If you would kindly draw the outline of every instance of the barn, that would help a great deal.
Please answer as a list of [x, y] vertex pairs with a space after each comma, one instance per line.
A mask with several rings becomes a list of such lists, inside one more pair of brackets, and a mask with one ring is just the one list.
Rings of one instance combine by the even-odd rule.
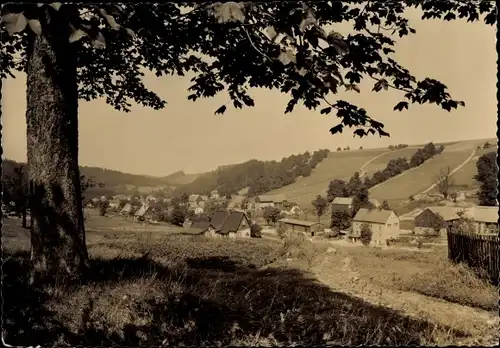
[[293, 232], [300, 232], [310, 234], [313, 236], [318, 232], [323, 230], [323, 225], [318, 222], [314, 222], [295, 219], [285, 218], [278, 221], [281, 227]]
[[451, 227], [453, 223], [459, 219], [456, 208], [444, 206], [438, 206], [434, 207], [429, 207], [425, 209], [418, 215], [414, 218], [414, 232], [416, 235], [429, 236], [442, 236], [446, 235], [447, 228]]

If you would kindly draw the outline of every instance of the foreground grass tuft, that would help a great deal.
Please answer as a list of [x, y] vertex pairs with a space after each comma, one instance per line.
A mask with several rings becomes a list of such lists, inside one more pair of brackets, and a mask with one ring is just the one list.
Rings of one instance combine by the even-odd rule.
[[498, 311], [498, 290], [492, 285], [485, 280], [477, 277], [476, 273], [464, 264], [454, 264], [447, 261], [443, 261], [436, 265], [435, 269], [422, 273], [416, 274], [413, 278], [400, 281], [399, 285], [402, 290], [415, 292], [468, 306], [494, 311]]

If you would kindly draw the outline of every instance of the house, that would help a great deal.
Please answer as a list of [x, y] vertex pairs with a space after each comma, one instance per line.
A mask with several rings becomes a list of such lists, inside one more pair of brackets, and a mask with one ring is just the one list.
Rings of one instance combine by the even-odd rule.
[[124, 215], [127, 216], [131, 214], [133, 209], [132, 205], [129, 203], [127, 203], [121, 210], [119, 213], [120, 215]]
[[302, 212], [299, 206], [297, 205], [295, 205], [291, 207], [290, 210], [285, 213], [288, 215], [298, 215]]
[[361, 208], [357, 213], [353, 219], [352, 226], [352, 238], [359, 238], [361, 235], [362, 225], [368, 225], [372, 232], [372, 241], [376, 244], [385, 244], [388, 239], [396, 237], [399, 232], [399, 219], [393, 211], [381, 209], [371, 209]]
[[300, 232], [313, 235], [314, 236], [318, 232], [324, 229], [322, 225], [318, 222], [314, 222], [295, 219], [287, 218], [278, 220], [278, 222], [282, 228], [289, 229], [293, 232]]
[[146, 197], [146, 201], [151, 202], [157, 202], [157, 198], [152, 195], [149, 195]]
[[439, 206], [429, 207], [424, 210], [414, 218], [414, 233], [417, 235], [434, 236], [445, 235], [447, 228], [451, 227], [452, 224], [460, 218], [458, 214], [459, 210], [455, 207]]
[[151, 208], [146, 204], [143, 204], [134, 214], [134, 220], [136, 221], [140, 221], [151, 220], [152, 218], [153, 213]]
[[209, 221], [205, 220], [195, 221], [188, 230], [182, 234], [196, 235], [200, 235], [214, 237], [241, 238], [251, 238], [251, 232], [250, 228], [251, 224], [245, 213], [233, 211], [220, 210], [215, 212]]
[[231, 209], [244, 209], [243, 204], [246, 197], [238, 195], [234, 195], [236, 196], [232, 196], [228, 205], [228, 208]]
[[283, 207], [283, 203], [287, 201], [285, 195], [260, 195], [255, 198], [256, 208], [258, 209], [262, 209], [268, 206], [275, 207], [280, 209]]
[[189, 195], [189, 203], [193, 203], [198, 204], [201, 200], [202, 202], [202, 199], [200, 195], [196, 194], [191, 194], [193, 195]]
[[218, 199], [220, 198], [218, 190], [212, 190], [210, 194], [210, 198], [214, 199]]
[[[337, 197], [332, 201], [331, 206], [332, 212], [345, 212], [349, 214], [353, 213], [352, 212], [352, 207], [353, 197]], [[380, 207], [381, 206], [379, 202], [377, 200], [373, 199], [369, 199], [369, 202], [376, 208]]]
[[487, 206], [475, 206], [465, 211], [464, 217], [470, 218], [473, 222], [475, 229], [475, 233], [482, 234], [492, 234], [490, 233], [498, 234], [498, 221], [499, 217], [498, 213], [500, 208], [496, 206], [491, 207]]

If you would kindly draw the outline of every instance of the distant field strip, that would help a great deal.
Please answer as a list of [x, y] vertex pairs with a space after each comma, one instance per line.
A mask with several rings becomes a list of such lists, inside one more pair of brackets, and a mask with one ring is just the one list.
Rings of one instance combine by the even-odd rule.
[[435, 181], [441, 170], [445, 169], [449, 167], [453, 169], [462, 164], [470, 155], [473, 148], [469, 147], [459, 151], [449, 151], [445, 148], [443, 153], [435, 157], [428, 160], [420, 166], [412, 169], [392, 178], [385, 182], [370, 189], [370, 197], [380, 200], [401, 199], [406, 199], [410, 196], [423, 191], [430, 187]]
[[365, 175], [368, 175], [368, 177], [372, 177], [375, 172], [385, 169], [387, 164], [390, 160], [395, 159], [401, 157], [406, 157], [409, 163], [411, 158], [416, 151], [420, 147], [410, 147], [402, 149], [391, 151], [381, 154], [365, 165], [362, 169]]
[[294, 201], [302, 207], [309, 206], [311, 201], [319, 194], [325, 194], [328, 187], [329, 182], [334, 179], [339, 179], [348, 180], [355, 172], [359, 172], [361, 167], [369, 160], [382, 154], [388, 151], [380, 149], [373, 150], [357, 150], [346, 152], [333, 152], [314, 169], [309, 177], [300, 178], [294, 183], [281, 188], [270, 191], [268, 194], [284, 194], [288, 200]]

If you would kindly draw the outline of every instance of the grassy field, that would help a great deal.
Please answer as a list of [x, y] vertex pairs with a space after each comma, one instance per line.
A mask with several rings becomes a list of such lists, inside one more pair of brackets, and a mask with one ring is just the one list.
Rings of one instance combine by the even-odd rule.
[[315, 199], [318, 194], [325, 195], [329, 182], [334, 179], [339, 179], [348, 180], [355, 172], [359, 171], [362, 166], [371, 159], [383, 153], [388, 150], [377, 149], [373, 150], [357, 150], [337, 152], [333, 152], [314, 169], [309, 177], [300, 178], [293, 184], [271, 191], [266, 194], [284, 194], [288, 200], [294, 201], [303, 208], [310, 208], [310, 202]]
[[483, 149], [477, 151], [475, 157], [463, 167], [455, 173], [453, 175], [453, 183], [455, 187], [462, 188], [466, 188], [471, 189], [480, 187], [478, 182], [472, 178], [477, 174], [477, 169], [476, 164], [479, 157], [487, 153], [492, 152], [497, 152], [497, 147], [493, 148]]
[[398, 176], [391, 179], [380, 185], [370, 189], [370, 196], [381, 201], [384, 200], [407, 199], [410, 195], [414, 195], [426, 189], [434, 183], [441, 170], [445, 170], [448, 166], [452, 169], [458, 166], [469, 157], [471, 153], [475, 148], [477, 144], [473, 142], [465, 143], [455, 144], [445, 148], [442, 154], [436, 156], [430, 159], [420, 166], [405, 172]]
[[[80, 345], [174, 346], [179, 345], [215, 346], [329, 345], [411, 345], [473, 343], [489, 334], [487, 323], [477, 324], [484, 314], [473, 315], [466, 307], [459, 321], [452, 315], [436, 318], [424, 311], [432, 309], [422, 305], [422, 313], [409, 315], [406, 308], [377, 304], [362, 295], [352, 295], [345, 281], [350, 273], [341, 266], [346, 257], [352, 260], [351, 267], [362, 281], [370, 283], [370, 291], [377, 294], [380, 289], [405, 291], [397, 296], [399, 301], [409, 294], [422, 294], [446, 309], [449, 303], [460, 303], [483, 310], [496, 309], [497, 290], [473, 277], [467, 268], [448, 264], [444, 249], [436, 249], [430, 252], [384, 250], [362, 247], [337, 247], [336, 253], [328, 253], [326, 242], [311, 242], [300, 236], [288, 238], [284, 241], [267, 239], [231, 240], [181, 236], [178, 228], [165, 225], [147, 227], [114, 217], [103, 218], [90, 211], [87, 215], [87, 243], [94, 273], [85, 285], [30, 287], [27, 282], [29, 262], [29, 233], [22, 229], [18, 219], [6, 219], [2, 228], [3, 258], [4, 339], [11, 345], [73, 346]], [[328, 283], [319, 282], [317, 274], [326, 279]]]
[[407, 157], [408, 163], [415, 152], [416, 152], [417, 148], [413, 147], [411, 148], [407, 148], [399, 150], [391, 151], [388, 152], [371, 162], [365, 167], [363, 169], [367, 175], [371, 178], [376, 171], [382, 170], [386, 168], [387, 164], [390, 160], [395, 159], [401, 157]]

